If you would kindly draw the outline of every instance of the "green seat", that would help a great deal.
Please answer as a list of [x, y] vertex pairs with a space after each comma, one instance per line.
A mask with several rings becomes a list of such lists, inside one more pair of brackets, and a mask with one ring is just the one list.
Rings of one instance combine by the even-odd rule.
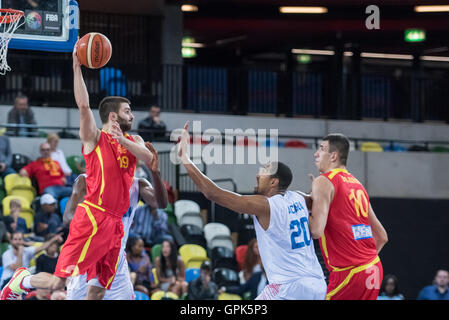
[[449, 148], [444, 146], [436, 146], [432, 148], [431, 151], [434, 152], [449, 152]]
[[68, 157], [66, 157], [66, 159], [67, 163], [72, 171], [72, 172], [76, 174], [80, 174], [81, 173], [78, 168], [78, 165], [84, 163], [84, 159], [82, 156], [76, 155], [72, 155]]
[[177, 225], [177, 219], [175, 215], [173, 205], [170, 203], [169, 202], [167, 206], [164, 210], [167, 214], [167, 222], [170, 224]]
[[153, 264], [154, 264], [157, 256], [158, 258], [161, 254], [162, 249], [162, 245], [160, 244], [156, 244], [152, 246], [151, 251], [151, 256]]

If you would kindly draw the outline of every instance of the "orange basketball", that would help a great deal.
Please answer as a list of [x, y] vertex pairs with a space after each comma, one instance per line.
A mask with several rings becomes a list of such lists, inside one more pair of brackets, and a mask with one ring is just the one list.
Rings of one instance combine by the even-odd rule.
[[112, 54], [112, 47], [110, 42], [108, 38], [100, 33], [92, 32], [85, 35], [79, 40], [78, 45], [76, 52], [78, 58], [81, 64], [89, 68], [94, 69], [100, 68], [106, 65], [110, 59]]

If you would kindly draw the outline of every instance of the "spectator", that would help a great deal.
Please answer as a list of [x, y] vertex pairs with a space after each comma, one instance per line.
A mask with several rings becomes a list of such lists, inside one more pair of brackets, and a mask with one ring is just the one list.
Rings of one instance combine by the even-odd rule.
[[151, 263], [148, 255], [144, 249], [144, 243], [142, 239], [138, 237], [129, 237], [127, 244], [126, 255], [131, 274], [131, 277], [135, 290], [140, 291], [144, 293], [149, 296], [154, 292], [158, 290], [157, 286], [155, 285], [152, 270], [153, 267]]
[[384, 276], [379, 295], [377, 299], [378, 300], [404, 300], [404, 296], [400, 293], [398, 278], [396, 276], [392, 275], [387, 275], [385, 276]]
[[6, 175], [16, 173], [16, 171], [11, 167], [12, 161], [12, 153], [10, 145], [10, 141], [8, 136], [2, 135], [4, 136], [0, 136], [0, 176], [3, 180], [4, 179]]
[[63, 227], [61, 218], [56, 205], [57, 203], [56, 199], [50, 194], [45, 194], [40, 197], [40, 208], [36, 213], [34, 223], [34, 229], [36, 236], [45, 237], [49, 234], [56, 234], [62, 231]]
[[257, 240], [255, 238], [249, 241], [245, 257], [244, 262], [243, 270], [239, 272], [240, 279], [240, 283], [243, 284], [249, 280], [251, 276], [254, 272], [260, 272], [262, 263], [261, 262], [258, 246]]
[[241, 296], [248, 292], [250, 293], [249, 299], [254, 300], [263, 290], [268, 283], [268, 279], [267, 279], [265, 271], [261, 265], [261, 271], [254, 272], [251, 276], [248, 281], [243, 284], [239, 286], [232, 286], [224, 287], [220, 288], [220, 292], [227, 292], [237, 294]]
[[161, 256], [156, 258], [155, 265], [158, 279], [160, 283], [160, 287], [163, 291], [175, 293], [178, 297], [187, 294], [188, 283], [185, 280], [185, 266], [184, 262], [176, 250], [175, 245], [172, 241], [164, 240], [162, 243], [162, 249]]
[[[36, 121], [34, 117], [34, 114], [28, 104], [28, 97], [24, 95], [20, 94], [15, 99], [14, 107], [10, 110], [8, 114], [8, 118], [7, 122], [10, 124], [15, 124], [36, 125]], [[35, 136], [36, 128], [27, 128], [18, 126], [20, 127], [8, 128], [7, 133], [8, 135], [19, 136]]]
[[449, 283], [449, 273], [447, 270], [439, 269], [436, 274], [432, 285], [427, 286], [422, 289], [419, 294], [417, 300], [449, 300], [449, 289], [448, 291]]
[[15, 232], [20, 232], [27, 235], [30, 231], [27, 226], [25, 219], [19, 216], [21, 209], [21, 201], [13, 198], [10, 202], [10, 215], [4, 217], [4, 222], [8, 233], [7, 237], [11, 240], [11, 235]]
[[50, 158], [50, 145], [45, 142], [40, 145], [40, 151], [41, 157], [22, 168], [19, 173], [22, 176], [33, 178], [37, 180], [39, 190], [39, 194], [51, 194], [54, 198], [58, 200], [64, 197], [69, 197], [72, 191], [71, 187], [66, 186], [67, 181], [63, 172], [58, 162], [55, 161]]
[[149, 246], [156, 244], [162, 243], [163, 240], [168, 240], [173, 241], [173, 237], [169, 234], [167, 220], [168, 222], [168, 216], [166, 212], [162, 209], [157, 208], [153, 208], [147, 205], [144, 205], [137, 208], [135, 214], [134, 221], [130, 231], [133, 235], [141, 237], [146, 245]]
[[0, 283], [3, 288], [11, 278], [16, 269], [20, 267], [25, 267], [29, 268], [30, 262], [35, 255], [41, 251], [45, 250], [54, 242], [63, 242], [59, 235], [54, 237], [50, 240], [44, 243], [38, 247], [29, 245], [24, 242], [23, 233], [19, 232], [13, 232], [10, 243], [11, 244], [10, 248], [3, 253], [2, 257], [3, 267], [3, 271]]
[[58, 147], [59, 142], [59, 138], [58, 134], [54, 133], [50, 133], [47, 137], [47, 141], [50, 146], [50, 150], [51, 154], [50, 155], [52, 160], [58, 162], [66, 178], [70, 185], [72, 185], [74, 180], [77, 177], [72, 177], [72, 171], [67, 162], [66, 159], [64, 152], [60, 149]]
[[204, 261], [200, 268], [200, 276], [194, 280], [188, 283], [188, 299], [193, 300], [218, 300], [218, 288], [216, 284], [211, 279], [211, 274], [212, 270], [211, 265], [209, 261]]
[[161, 140], [165, 137], [166, 127], [165, 123], [160, 119], [160, 107], [155, 105], [151, 105], [149, 113], [149, 117], [146, 118], [139, 122], [138, 127], [138, 134], [142, 137], [144, 141], [148, 141], [152, 142], [157, 140]]
[[[43, 272], [54, 273], [56, 266], [58, 258], [59, 252], [59, 247], [61, 244], [61, 242], [54, 242], [49, 245], [44, 254], [40, 255], [36, 260], [36, 273]], [[46, 242], [52, 239], [56, 235], [52, 234], [48, 234], [45, 238]]]
[[[5, 224], [1, 219], [1, 215], [0, 217], [0, 243], [5, 242], [9, 242], [10, 239], [8, 239], [8, 232]], [[0, 284], [1, 286], [1, 282]]]

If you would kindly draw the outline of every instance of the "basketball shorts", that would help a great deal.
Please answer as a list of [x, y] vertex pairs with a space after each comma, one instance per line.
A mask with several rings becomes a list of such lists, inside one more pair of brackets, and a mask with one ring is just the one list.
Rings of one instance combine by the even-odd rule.
[[79, 204], [76, 210], [72, 221], [70, 225], [69, 234], [59, 256], [54, 274], [62, 278], [75, 277], [81, 274], [87, 273], [87, 282], [91, 279], [97, 278], [102, 287], [109, 289], [115, 276], [121, 247], [121, 243], [124, 233], [123, 224], [121, 220], [121, 215], [85, 202]]
[[259, 295], [255, 300], [324, 300], [326, 293], [326, 283], [324, 279], [312, 278], [301, 278], [293, 281], [281, 284], [268, 284]]
[[334, 271], [330, 272], [326, 300], [376, 300], [378, 296], [383, 277], [383, 267], [378, 256], [374, 260], [367, 264], [342, 271]]
[[[120, 258], [119, 266], [115, 277], [112, 283], [110, 290], [107, 290], [103, 299], [104, 300], [135, 300], [134, 291], [131, 281], [127, 262], [124, 254], [122, 251]], [[87, 295], [87, 285], [100, 286], [97, 277], [87, 282], [87, 274], [83, 274], [75, 277], [70, 277], [67, 286], [67, 300], [84, 300]]]

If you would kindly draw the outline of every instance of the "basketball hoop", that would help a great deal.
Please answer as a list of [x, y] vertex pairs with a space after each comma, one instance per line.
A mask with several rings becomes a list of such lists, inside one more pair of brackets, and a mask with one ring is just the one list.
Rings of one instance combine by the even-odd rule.
[[11, 9], [0, 9], [0, 76], [11, 70], [11, 69], [7, 63], [7, 54], [9, 42], [13, 34], [25, 21], [20, 23], [21, 19], [24, 15], [23, 11]]

